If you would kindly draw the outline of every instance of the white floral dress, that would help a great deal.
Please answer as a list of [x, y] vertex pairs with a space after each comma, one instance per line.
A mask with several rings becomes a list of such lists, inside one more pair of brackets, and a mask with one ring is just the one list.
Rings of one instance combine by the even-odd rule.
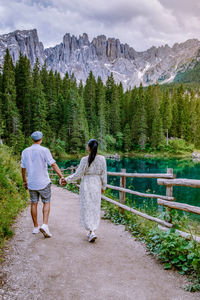
[[67, 183], [72, 183], [76, 181], [81, 178], [80, 191], [79, 189], [80, 212], [80, 224], [87, 230], [93, 231], [97, 229], [99, 225], [100, 221], [101, 199], [101, 189], [105, 190], [107, 183], [107, 173], [106, 162], [105, 157], [97, 154], [94, 160], [88, 168], [88, 156], [81, 158], [80, 164], [75, 173], [67, 177], [66, 178]]

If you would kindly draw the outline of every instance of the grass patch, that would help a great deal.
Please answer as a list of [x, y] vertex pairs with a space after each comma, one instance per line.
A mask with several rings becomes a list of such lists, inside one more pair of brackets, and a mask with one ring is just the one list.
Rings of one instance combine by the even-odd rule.
[[4, 241], [13, 235], [13, 230], [12, 232], [11, 226], [15, 218], [18, 214], [27, 205], [28, 195], [24, 188], [23, 189], [22, 180], [19, 163], [17, 163], [16, 159], [13, 155], [12, 151], [6, 146], [0, 144], [0, 171], [1, 169], [0, 176], [0, 253], [1, 255], [4, 244]]

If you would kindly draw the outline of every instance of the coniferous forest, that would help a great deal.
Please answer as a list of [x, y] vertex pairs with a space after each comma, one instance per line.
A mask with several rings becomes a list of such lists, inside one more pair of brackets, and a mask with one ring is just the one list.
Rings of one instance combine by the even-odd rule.
[[138, 150], [161, 150], [166, 148], [166, 136], [167, 132], [172, 141], [179, 139], [186, 144], [193, 144], [196, 148], [200, 147], [200, 94], [192, 89], [180, 84], [165, 86], [154, 85], [145, 88], [141, 85], [140, 87], [124, 91], [122, 84], [116, 85], [112, 73], [104, 85], [100, 77], [96, 80], [91, 72], [88, 77], [85, 85], [76, 82], [75, 76], [66, 74], [63, 79], [58, 72], [47, 71], [45, 64], [41, 69], [38, 60], [32, 70], [29, 59], [21, 55], [15, 67], [7, 50], [0, 75], [0, 137], [7, 145], [12, 146], [17, 153], [31, 144], [30, 134], [38, 129], [44, 133], [44, 144], [57, 154], [62, 153], [77, 153], [83, 151], [89, 138], [96, 138], [99, 142], [101, 151], [121, 151], [128, 152]]

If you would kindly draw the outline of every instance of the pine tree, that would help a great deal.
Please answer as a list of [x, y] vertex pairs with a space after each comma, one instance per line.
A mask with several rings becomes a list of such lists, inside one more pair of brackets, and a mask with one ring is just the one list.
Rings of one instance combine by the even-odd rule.
[[84, 103], [88, 125], [89, 129], [90, 137], [93, 137], [97, 135], [97, 115], [96, 96], [96, 82], [95, 77], [94, 77], [92, 72], [91, 71], [86, 81], [86, 84], [84, 90]]
[[37, 58], [33, 71], [33, 85], [31, 93], [32, 114], [32, 131], [36, 131], [37, 130], [41, 131], [45, 134], [47, 127], [46, 119], [47, 113], [47, 107], [46, 102], [45, 95], [43, 91], [43, 86], [41, 80], [40, 71], [40, 67], [38, 59]]
[[86, 143], [88, 139], [88, 126], [85, 114], [85, 111], [83, 99], [79, 96], [77, 87], [76, 89], [70, 88], [67, 97], [63, 101], [63, 115], [62, 124], [61, 128], [59, 132], [59, 136], [66, 144], [66, 151], [71, 151], [76, 154], [79, 150], [84, 150]]
[[154, 117], [152, 125], [151, 144], [151, 146], [155, 149], [159, 147], [159, 146], [163, 144], [164, 140], [163, 127], [161, 115], [161, 103], [160, 98], [161, 100], [160, 90], [158, 85], [157, 84], [154, 88]]
[[100, 147], [101, 150], [105, 150], [106, 147], [105, 142], [106, 127], [105, 112], [105, 91], [103, 83], [100, 77], [99, 76], [97, 80], [96, 91], [96, 95], [97, 113], [97, 120], [98, 132], [96, 137], [99, 141]]
[[137, 146], [139, 143], [139, 135], [140, 117], [139, 113], [140, 101], [138, 91], [139, 90], [135, 89], [134, 90], [131, 94], [130, 111], [131, 109], [132, 115], [131, 129], [132, 135], [132, 139], [135, 146]]
[[[43, 90], [46, 96], [48, 94], [49, 90], [49, 72], [47, 71], [47, 67], [46, 60], [40, 72], [41, 81], [43, 86]], [[52, 70], [51, 72], [53, 73]]]
[[54, 75], [55, 81], [56, 92], [57, 98], [58, 96], [61, 92], [62, 86], [62, 82], [61, 77], [59, 72], [58, 74], [57, 70]]
[[191, 120], [190, 119], [190, 115], [191, 109], [190, 104], [189, 95], [187, 92], [184, 96], [183, 94], [183, 111], [181, 111], [181, 129], [180, 127], [181, 138], [187, 140], [185, 141], [189, 141], [190, 139], [190, 129], [191, 131], [190, 124]]
[[21, 130], [21, 124], [18, 110], [16, 104], [16, 99], [15, 76], [15, 72], [13, 62], [8, 50], [6, 50], [6, 54], [4, 58], [4, 63], [2, 79], [2, 103], [3, 117], [5, 121], [5, 125], [4, 134], [7, 144], [14, 147], [15, 151], [21, 150], [24, 143], [24, 139]]
[[142, 150], [144, 150], [146, 146], [147, 138], [147, 125], [146, 118], [145, 101], [144, 96], [142, 96], [140, 102], [140, 117], [141, 115], [139, 130], [139, 145]]
[[78, 87], [78, 90], [79, 96], [83, 98], [84, 94], [83, 96], [84, 90], [83, 83], [81, 79]]
[[[193, 91], [192, 91], [190, 95], [190, 100], [188, 106], [189, 104], [190, 109], [189, 120], [190, 120], [189, 131], [188, 138], [187, 136], [188, 141], [193, 143], [196, 144], [196, 135], [197, 117], [196, 104], [197, 98], [196, 100], [195, 95]], [[199, 100], [199, 97], [198, 98]]]
[[169, 96], [169, 91], [167, 88], [163, 93], [162, 98], [161, 109], [161, 113], [163, 125], [163, 129], [166, 130], [170, 130], [172, 121], [172, 111], [171, 100]]
[[55, 136], [56, 138], [59, 128], [60, 119], [58, 117], [58, 110], [57, 112], [58, 106], [58, 99], [60, 91], [60, 81], [58, 80], [56, 80], [56, 75], [54, 75], [52, 70], [51, 70], [48, 75], [46, 86], [46, 90], [45, 95], [47, 106], [48, 108], [46, 116], [47, 123], [48, 123], [53, 134], [53, 136]]
[[67, 147], [68, 151], [70, 151], [74, 153], [76, 153], [81, 150], [84, 150], [85, 148], [86, 143], [88, 139], [88, 128], [87, 121], [85, 116], [85, 112], [83, 100], [79, 95], [77, 90], [70, 89], [68, 96], [68, 106], [64, 106], [64, 123], [62, 128], [61, 131], [66, 142]]
[[171, 128], [172, 122], [172, 109], [171, 100], [169, 96], [169, 91], [167, 88], [164, 92], [163, 90], [162, 100], [160, 108], [161, 117], [162, 121], [163, 129], [163, 133], [167, 135], [168, 137]]
[[177, 89], [175, 88], [173, 88], [172, 95], [172, 99], [171, 97], [172, 103], [172, 123], [170, 131], [170, 136], [175, 137], [179, 137], [178, 133], [179, 129], [177, 128], [179, 128], [178, 121], [179, 123], [179, 118], [178, 114], [179, 114], [177, 102]]
[[122, 121], [123, 113], [124, 101], [125, 99], [124, 94], [125, 94], [124, 92], [122, 83], [120, 81], [120, 83], [117, 88], [118, 90], [119, 106], [120, 122], [120, 128], [122, 128], [121, 119]]
[[126, 91], [124, 94], [121, 106], [121, 128], [125, 128], [125, 127], [127, 123], [128, 123], [130, 127], [132, 123], [133, 114], [134, 108], [133, 110], [131, 99], [131, 93], [130, 91]]
[[67, 152], [70, 151], [70, 141], [73, 123], [73, 115], [75, 108], [75, 97], [73, 97], [73, 92], [70, 88], [66, 96], [64, 98], [62, 95], [62, 100], [61, 104], [60, 102], [63, 115], [62, 118], [62, 124], [58, 133], [58, 137], [65, 142], [66, 146], [66, 150]]
[[31, 93], [32, 83], [31, 72], [30, 61], [26, 58], [28, 57], [24, 56], [20, 53], [19, 59], [16, 65], [15, 72], [16, 97], [16, 103], [21, 117], [22, 123], [22, 130], [25, 136], [25, 137], [29, 137], [31, 133], [32, 129], [31, 128], [31, 101], [30, 103], [31, 97]]
[[147, 137], [148, 143], [151, 137], [152, 132], [152, 128], [154, 117], [154, 87], [152, 86], [148, 86], [145, 92], [145, 100], [146, 104], [145, 105], [146, 109], [146, 113], [147, 131]]
[[181, 86], [177, 87], [176, 86], [173, 90], [172, 97], [172, 120], [171, 132], [170, 132], [173, 137], [176, 137], [181, 138], [183, 132], [184, 120], [185, 116], [184, 115], [184, 89], [182, 84]]
[[182, 83], [180, 87], [178, 87], [177, 92], [177, 99], [176, 97], [177, 105], [177, 111], [178, 109], [177, 120], [178, 124], [177, 125], [178, 137], [182, 138], [182, 129], [184, 125], [183, 126], [184, 120], [184, 108], [185, 110], [184, 103], [184, 89]]
[[124, 131], [124, 136], [123, 134], [124, 138], [124, 150], [127, 152], [131, 150], [131, 132], [129, 124], [126, 124]]
[[120, 105], [118, 88], [115, 83], [114, 78], [112, 72], [110, 76], [109, 75], [106, 84], [106, 106], [107, 112], [106, 119], [108, 127], [108, 132], [115, 137], [116, 137], [119, 132], [121, 131], [120, 118]]
[[66, 73], [62, 81], [61, 89], [61, 93], [64, 99], [65, 98], [66, 98], [70, 89], [71, 85], [71, 81], [69, 77], [69, 75], [70, 74]]
[[134, 101], [133, 107], [134, 105], [134, 111], [132, 125], [133, 140], [135, 144], [139, 146], [140, 149], [144, 150], [146, 145], [147, 139], [147, 118], [146, 113], [145, 96], [142, 84], [141, 84], [138, 90], [138, 94], [134, 94], [133, 103]]
[[57, 124], [58, 126], [57, 131], [59, 131], [59, 128], [62, 126], [64, 118], [64, 100], [62, 95], [60, 94], [59, 94], [57, 102], [56, 103], [56, 107], [57, 105], [56, 109], [58, 124]]

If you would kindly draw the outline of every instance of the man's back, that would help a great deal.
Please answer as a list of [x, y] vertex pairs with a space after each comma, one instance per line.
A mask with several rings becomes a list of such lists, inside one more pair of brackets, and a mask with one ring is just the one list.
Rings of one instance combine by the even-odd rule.
[[33, 144], [32, 146], [25, 149], [22, 153], [21, 167], [26, 168], [28, 175], [28, 189], [33, 190], [40, 190], [44, 188], [50, 183], [50, 179], [48, 174], [47, 165], [51, 165], [56, 162], [55, 161], [52, 156], [51, 153], [48, 148], [46, 148], [38, 144]]
[[[51, 166], [60, 178], [62, 183], [66, 183], [63, 175], [52, 156], [49, 149], [41, 146], [43, 135], [41, 131], [36, 131], [31, 134], [31, 137], [34, 143], [31, 147], [26, 148], [22, 153], [21, 163], [22, 171], [23, 184], [24, 188], [28, 189], [30, 194], [31, 208], [31, 214], [34, 226], [32, 233], [35, 234], [42, 232], [45, 237], [51, 237], [52, 235], [49, 230], [48, 225], [48, 221], [50, 210], [51, 190], [51, 186], [47, 168], [47, 164]], [[37, 207], [40, 197], [43, 204], [43, 223], [41, 227], [38, 226], [37, 211]], [[28, 184], [27, 180], [26, 173], [28, 173]]]

